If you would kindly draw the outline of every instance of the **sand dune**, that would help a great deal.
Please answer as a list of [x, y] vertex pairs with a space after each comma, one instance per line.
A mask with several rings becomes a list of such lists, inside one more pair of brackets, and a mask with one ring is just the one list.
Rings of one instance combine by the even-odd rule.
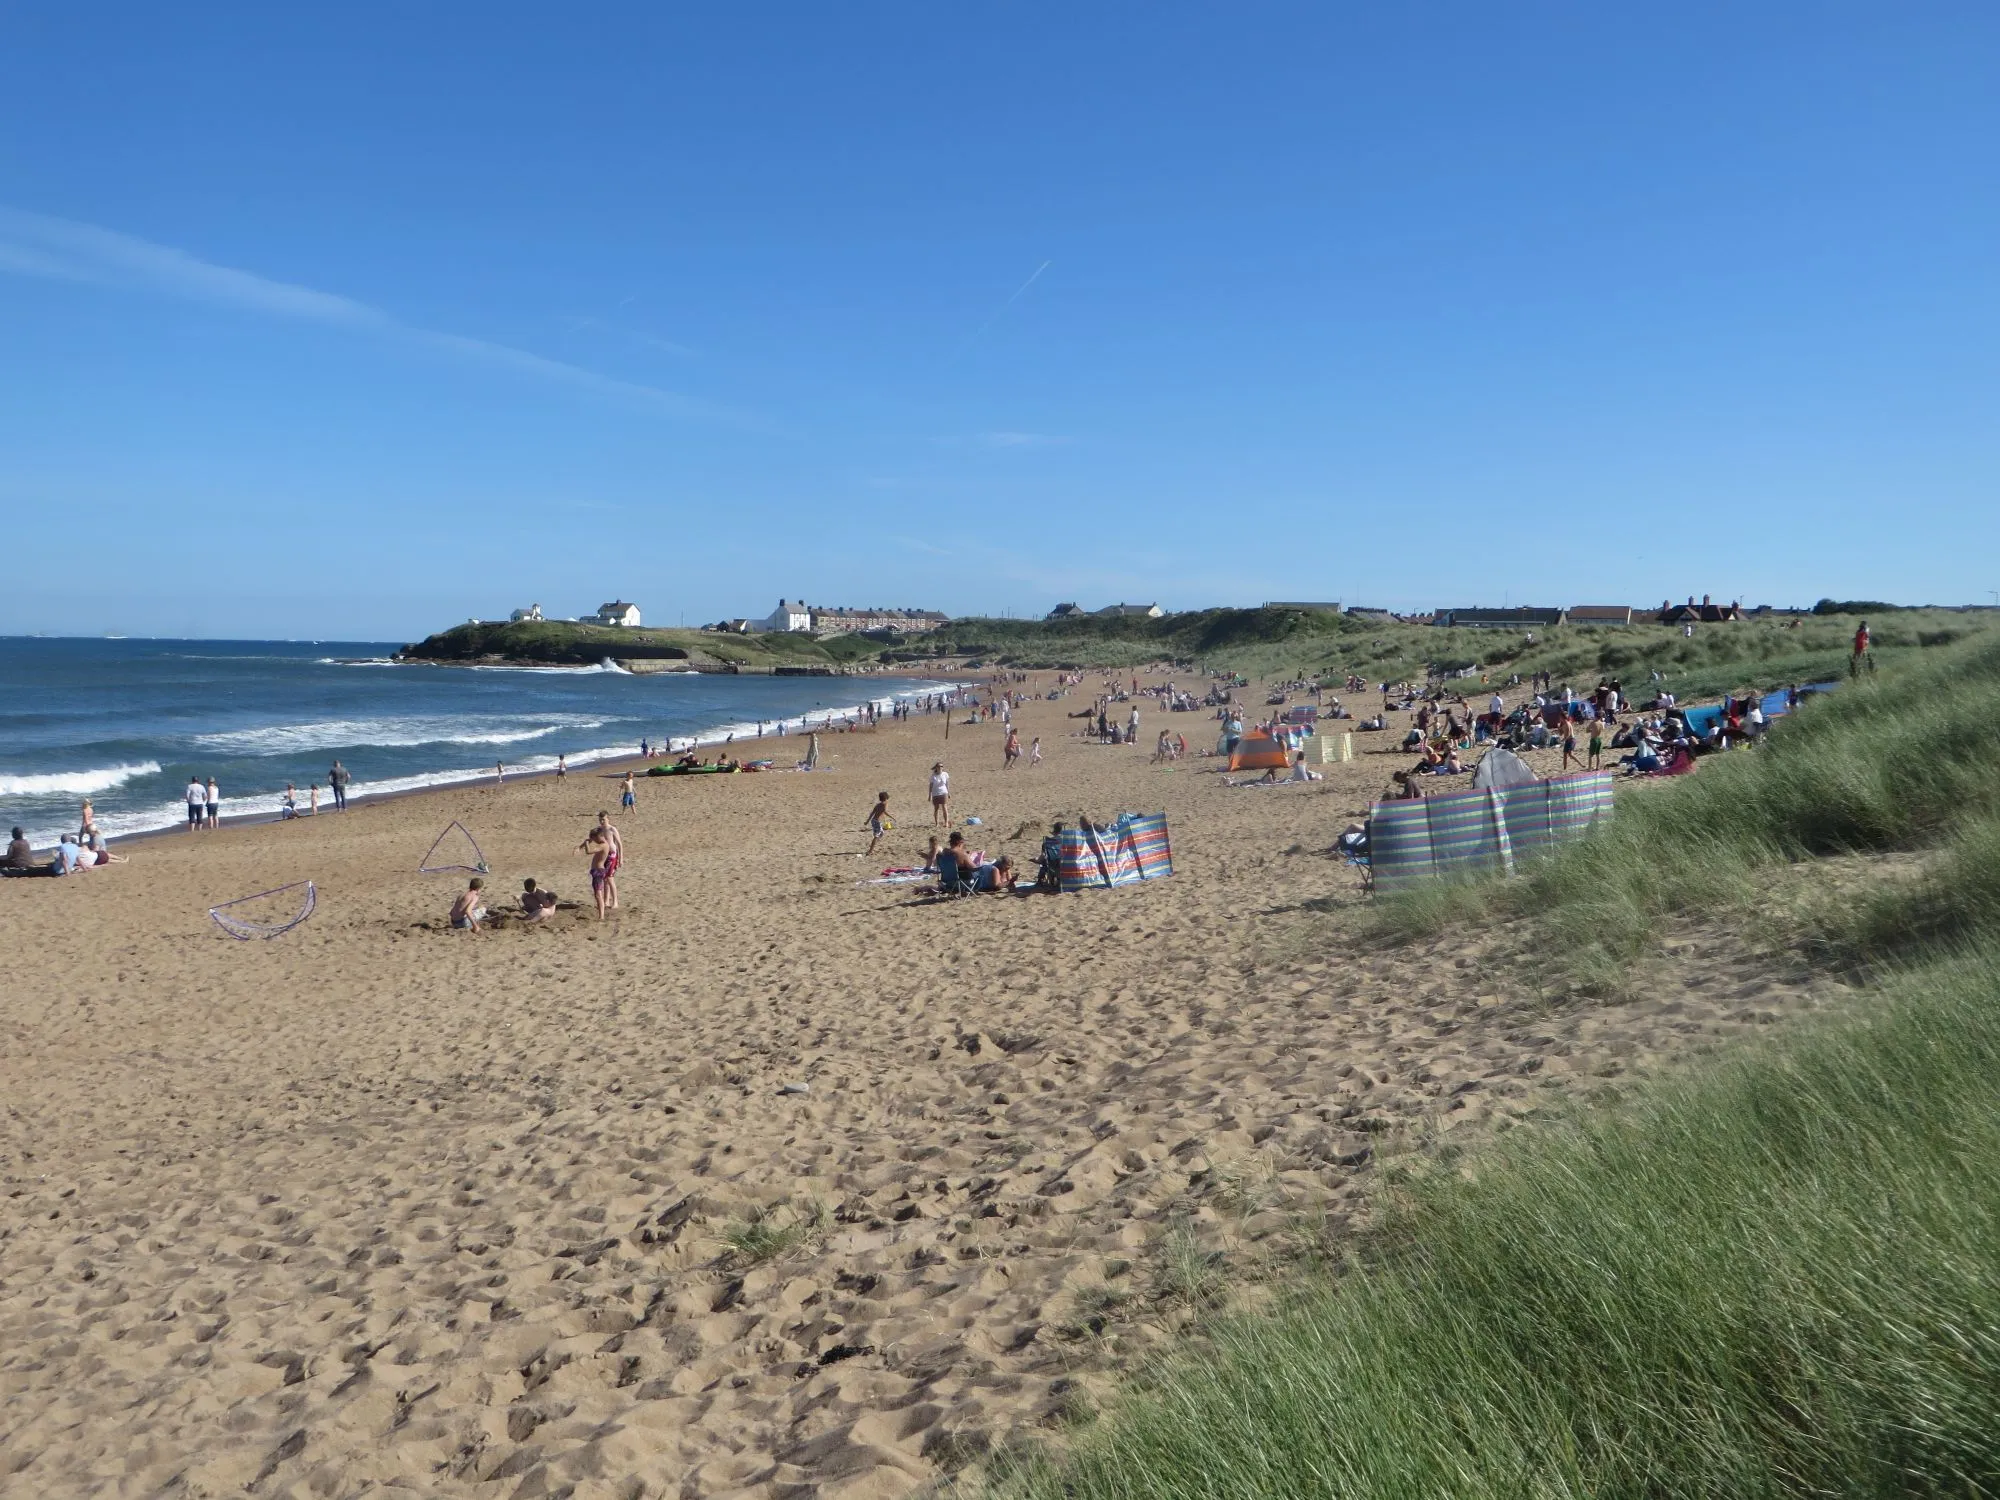
[[[441, 927], [455, 881], [413, 873], [432, 835], [454, 817], [478, 833], [503, 900], [526, 874], [583, 897], [576, 842], [615, 784], [594, 776], [442, 791], [316, 819], [135, 844], [132, 865], [74, 879], [0, 884], [10, 981], [1, 1007], [0, 1490], [13, 1495], [899, 1496], [918, 1491], [1017, 1433], [1067, 1421], [1105, 1374], [1155, 1348], [1215, 1290], [1342, 1230], [1361, 1211], [1378, 1152], [1514, 1118], [1569, 1079], [1606, 1077], [1799, 1001], [1782, 987], [1720, 983], [1674, 1004], [1562, 1010], [1538, 1006], [1530, 968], [1450, 950], [1367, 953], [1350, 939], [1358, 883], [1325, 849], [1401, 761], [1366, 755], [1313, 786], [1233, 791], [1203, 761], [1149, 765], [1149, 747], [1107, 748], [1068, 737], [1071, 702], [1028, 705], [1019, 718], [1048, 756], [1039, 770], [1000, 771], [1001, 730], [928, 721], [825, 741], [834, 772], [642, 782], [617, 915], [467, 937]], [[922, 850], [924, 771], [942, 752], [985, 847], [1027, 858], [1051, 816], [1166, 809], [1177, 876], [1115, 893], [926, 904], [860, 877]], [[316, 916], [275, 943], [232, 943], [205, 919], [208, 903], [308, 875], [320, 885]], [[882, 786], [901, 822], [885, 855], [863, 862], [858, 824]], [[1145, 741], [1162, 722], [1208, 743], [1210, 721], [1146, 709]]]

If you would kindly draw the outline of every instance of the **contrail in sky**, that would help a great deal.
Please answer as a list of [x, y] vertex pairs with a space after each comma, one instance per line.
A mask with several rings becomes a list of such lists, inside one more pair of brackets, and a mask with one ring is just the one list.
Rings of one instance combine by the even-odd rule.
[[1052, 260], [1045, 260], [1034, 271], [1001, 305], [997, 307], [953, 355], [954, 360], [964, 354], [993, 324], [1001, 315], [1019, 299], [1052, 264]]

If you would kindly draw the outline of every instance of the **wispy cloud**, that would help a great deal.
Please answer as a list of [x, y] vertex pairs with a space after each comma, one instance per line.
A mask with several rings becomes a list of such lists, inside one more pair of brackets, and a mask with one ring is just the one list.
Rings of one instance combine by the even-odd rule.
[[186, 252], [96, 226], [0, 206], [0, 272], [133, 288], [282, 319], [352, 329], [488, 363], [531, 376], [643, 404], [674, 415], [746, 426], [760, 425], [744, 414], [663, 388], [625, 380], [497, 342], [405, 324], [379, 308], [347, 297], [209, 262]]
[[[606, 333], [656, 351], [682, 358], [695, 358], [698, 351], [689, 346], [611, 321], [586, 315], [564, 318], [565, 325], [573, 331], [585, 331]], [[620, 304], [621, 308], [633, 299], [628, 298]]]
[[977, 433], [939, 436], [930, 439], [935, 445], [948, 448], [974, 448], [990, 450], [1020, 450], [1066, 446], [1075, 440], [1066, 436], [1015, 430], [992, 430]]

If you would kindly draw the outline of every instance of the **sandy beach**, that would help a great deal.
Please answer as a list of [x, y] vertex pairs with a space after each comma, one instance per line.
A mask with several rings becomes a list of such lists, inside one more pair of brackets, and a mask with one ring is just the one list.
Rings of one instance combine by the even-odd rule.
[[[1216, 1299], [1351, 1226], [1383, 1155], [1505, 1126], [1562, 1089], [1597, 1084], [1808, 1002], [1796, 985], [1748, 969], [1666, 1001], [1610, 1007], [1545, 1005], [1531, 964], [1463, 949], [1368, 950], [1356, 940], [1360, 881], [1327, 849], [1408, 758], [1364, 753], [1310, 785], [1231, 789], [1212, 760], [1149, 761], [1159, 727], [1212, 746], [1213, 719], [1143, 706], [1139, 745], [1109, 748], [1074, 736], [1096, 677], [1063, 701], [1025, 703], [1015, 719], [1044, 749], [1040, 767], [1002, 771], [1002, 728], [925, 719], [822, 740], [830, 772], [641, 780], [637, 812], [617, 817], [617, 767], [363, 804], [345, 814], [134, 842], [131, 864], [71, 879], [0, 882], [7, 974], [0, 1014], [0, 1491], [13, 1495], [890, 1497], [919, 1493], [1021, 1433], [1059, 1429]], [[942, 757], [969, 843], [1029, 865], [1051, 818], [1165, 810], [1177, 874], [1118, 891], [933, 903], [863, 878], [922, 858], [926, 773]], [[484, 846], [498, 907], [531, 875], [577, 906], [538, 926], [457, 934], [442, 919], [463, 878], [416, 873], [426, 846], [454, 818]], [[274, 942], [234, 942], [206, 918], [211, 903], [309, 877], [320, 893], [312, 919]], [[575, 846], [600, 807], [612, 810], [626, 843], [619, 912], [598, 923]], [[899, 827], [869, 861], [860, 824], [885, 787]]]

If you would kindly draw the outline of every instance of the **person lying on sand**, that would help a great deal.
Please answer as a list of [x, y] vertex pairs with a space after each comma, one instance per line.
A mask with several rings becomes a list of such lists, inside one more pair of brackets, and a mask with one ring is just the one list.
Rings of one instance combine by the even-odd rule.
[[470, 880], [467, 889], [458, 896], [451, 909], [449, 919], [452, 929], [479, 932], [483, 930], [481, 925], [488, 915], [483, 903], [483, 879], [475, 877]]
[[558, 899], [555, 893], [539, 887], [535, 878], [529, 877], [523, 880], [523, 890], [520, 900], [522, 919], [530, 922], [547, 920], [554, 914]]
[[1017, 877], [1010, 856], [1002, 855], [995, 864], [979, 866], [973, 875], [974, 889], [983, 892], [1012, 892], [1016, 889]]

